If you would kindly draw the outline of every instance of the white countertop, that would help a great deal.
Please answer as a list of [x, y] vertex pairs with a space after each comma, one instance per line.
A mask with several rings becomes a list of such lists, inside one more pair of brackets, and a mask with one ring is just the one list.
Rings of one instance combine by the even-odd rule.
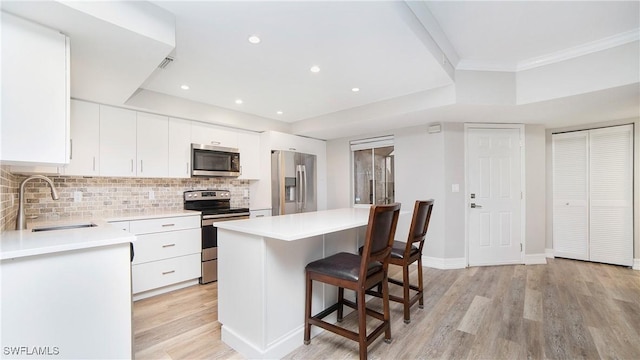
[[301, 239], [367, 225], [368, 224], [369, 208], [344, 208], [338, 209], [304, 213], [240, 220], [217, 222], [213, 224], [219, 228], [287, 241], [293, 241]]
[[[135, 236], [107, 222], [128, 221], [181, 216], [200, 216], [200, 212], [183, 210], [163, 211], [159, 210], [133, 215], [118, 215], [114, 216], [106, 214], [103, 218], [94, 216], [89, 217], [27, 220], [27, 230], [15, 230], [3, 231], [0, 235], [0, 260], [82, 249], [113, 245], [123, 243], [135, 242]], [[33, 232], [33, 228], [79, 224], [87, 224], [92, 223], [99, 226], [83, 228]]]

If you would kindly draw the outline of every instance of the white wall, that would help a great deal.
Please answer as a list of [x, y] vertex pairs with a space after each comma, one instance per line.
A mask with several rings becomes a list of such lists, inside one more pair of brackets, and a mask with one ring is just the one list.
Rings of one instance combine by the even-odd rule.
[[[465, 220], [466, 204], [464, 123], [442, 123], [442, 132], [429, 134], [427, 125], [393, 130], [395, 149], [395, 177], [396, 181], [395, 194], [396, 201], [402, 203], [402, 209], [412, 211], [415, 200], [433, 198], [435, 202], [423, 256], [443, 260], [438, 264], [448, 267], [447, 260], [456, 260], [452, 264], [460, 265], [459, 260], [465, 258]], [[545, 213], [544, 209], [545, 197], [545, 134], [542, 126], [525, 126], [526, 155], [525, 159], [526, 189], [526, 198], [531, 200], [527, 202], [526, 254], [543, 254], [545, 247]], [[390, 135], [386, 133], [331, 140], [327, 143], [328, 187], [332, 194], [328, 194], [328, 209], [351, 206], [351, 153], [349, 147], [349, 140], [361, 139], [379, 135]], [[399, 222], [396, 238], [402, 239], [407, 236], [410, 221], [408, 217]], [[457, 193], [452, 191], [452, 184], [458, 184], [460, 189]]]

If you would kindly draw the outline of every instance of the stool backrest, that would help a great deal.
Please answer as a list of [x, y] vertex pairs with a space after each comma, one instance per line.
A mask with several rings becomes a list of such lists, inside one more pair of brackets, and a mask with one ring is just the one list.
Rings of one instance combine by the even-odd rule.
[[412, 220], [408, 237], [406, 248], [406, 257], [410, 252], [411, 247], [415, 242], [420, 242], [419, 247], [420, 253], [422, 253], [422, 249], [428, 228], [431, 215], [433, 209], [434, 199], [428, 200], [419, 200], [415, 202]]
[[366, 278], [367, 267], [370, 262], [377, 261], [387, 266], [393, 243], [401, 205], [398, 203], [387, 205], [375, 205], [371, 207], [362, 255], [363, 259], [360, 279]]

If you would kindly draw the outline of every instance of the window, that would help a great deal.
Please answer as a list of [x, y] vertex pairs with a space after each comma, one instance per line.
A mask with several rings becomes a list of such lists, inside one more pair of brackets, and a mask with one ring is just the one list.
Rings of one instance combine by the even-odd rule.
[[359, 140], [351, 142], [351, 146], [353, 163], [353, 188], [354, 204], [389, 204], [394, 202], [394, 149], [392, 136]]

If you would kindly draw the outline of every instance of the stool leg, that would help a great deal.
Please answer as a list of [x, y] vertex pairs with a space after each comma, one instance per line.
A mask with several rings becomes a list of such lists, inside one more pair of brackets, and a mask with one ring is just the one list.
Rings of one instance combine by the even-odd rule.
[[361, 360], [367, 360], [366, 320], [366, 312], [365, 293], [365, 289], [362, 288], [357, 291], [357, 298], [358, 302], [357, 305], [359, 330], [358, 334], [359, 344], [359, 356]]
[[310, 325], [309, 320], [311, 316], [312, 294], [312, 279], [311, 281], [308, 271], [306, 274], [306, 283], [305, 316], [304, 342], [305, 346], [306, 345], [310, 344]]
[[409, 264], [405, 263], [403, 266], [403, 297], [404, 319], [404, 323], [408, 325], [411, 321], [410, 318], [409, 299], [410, 301], [409, 294], [409, 289], [410, 285], [409, 280]]
[[419, 300], [419, 308], [423, 309], [424, 307], [424, 300], [423, 291], [424, 293], [423, 284], [423, 270], [422, 266], [421, 255], [418, 259], [418, 286], [420, 295]]
[[392, 339], [391, 338], [390, 314], [389, 299], [389, 287], [387, 274], [385, 273], [382, 283], [382, 289], [383, 311], [383, 317], [385, 325], [386, 325], [384, 341], [387, 343], [390, 343]]
[[343, 318], [343, 308], [344, 292], [344, 288], [340, 287], [338, 289], [338, 301], [337, 316], [337, 320], [338, 322], [342, 322]]

